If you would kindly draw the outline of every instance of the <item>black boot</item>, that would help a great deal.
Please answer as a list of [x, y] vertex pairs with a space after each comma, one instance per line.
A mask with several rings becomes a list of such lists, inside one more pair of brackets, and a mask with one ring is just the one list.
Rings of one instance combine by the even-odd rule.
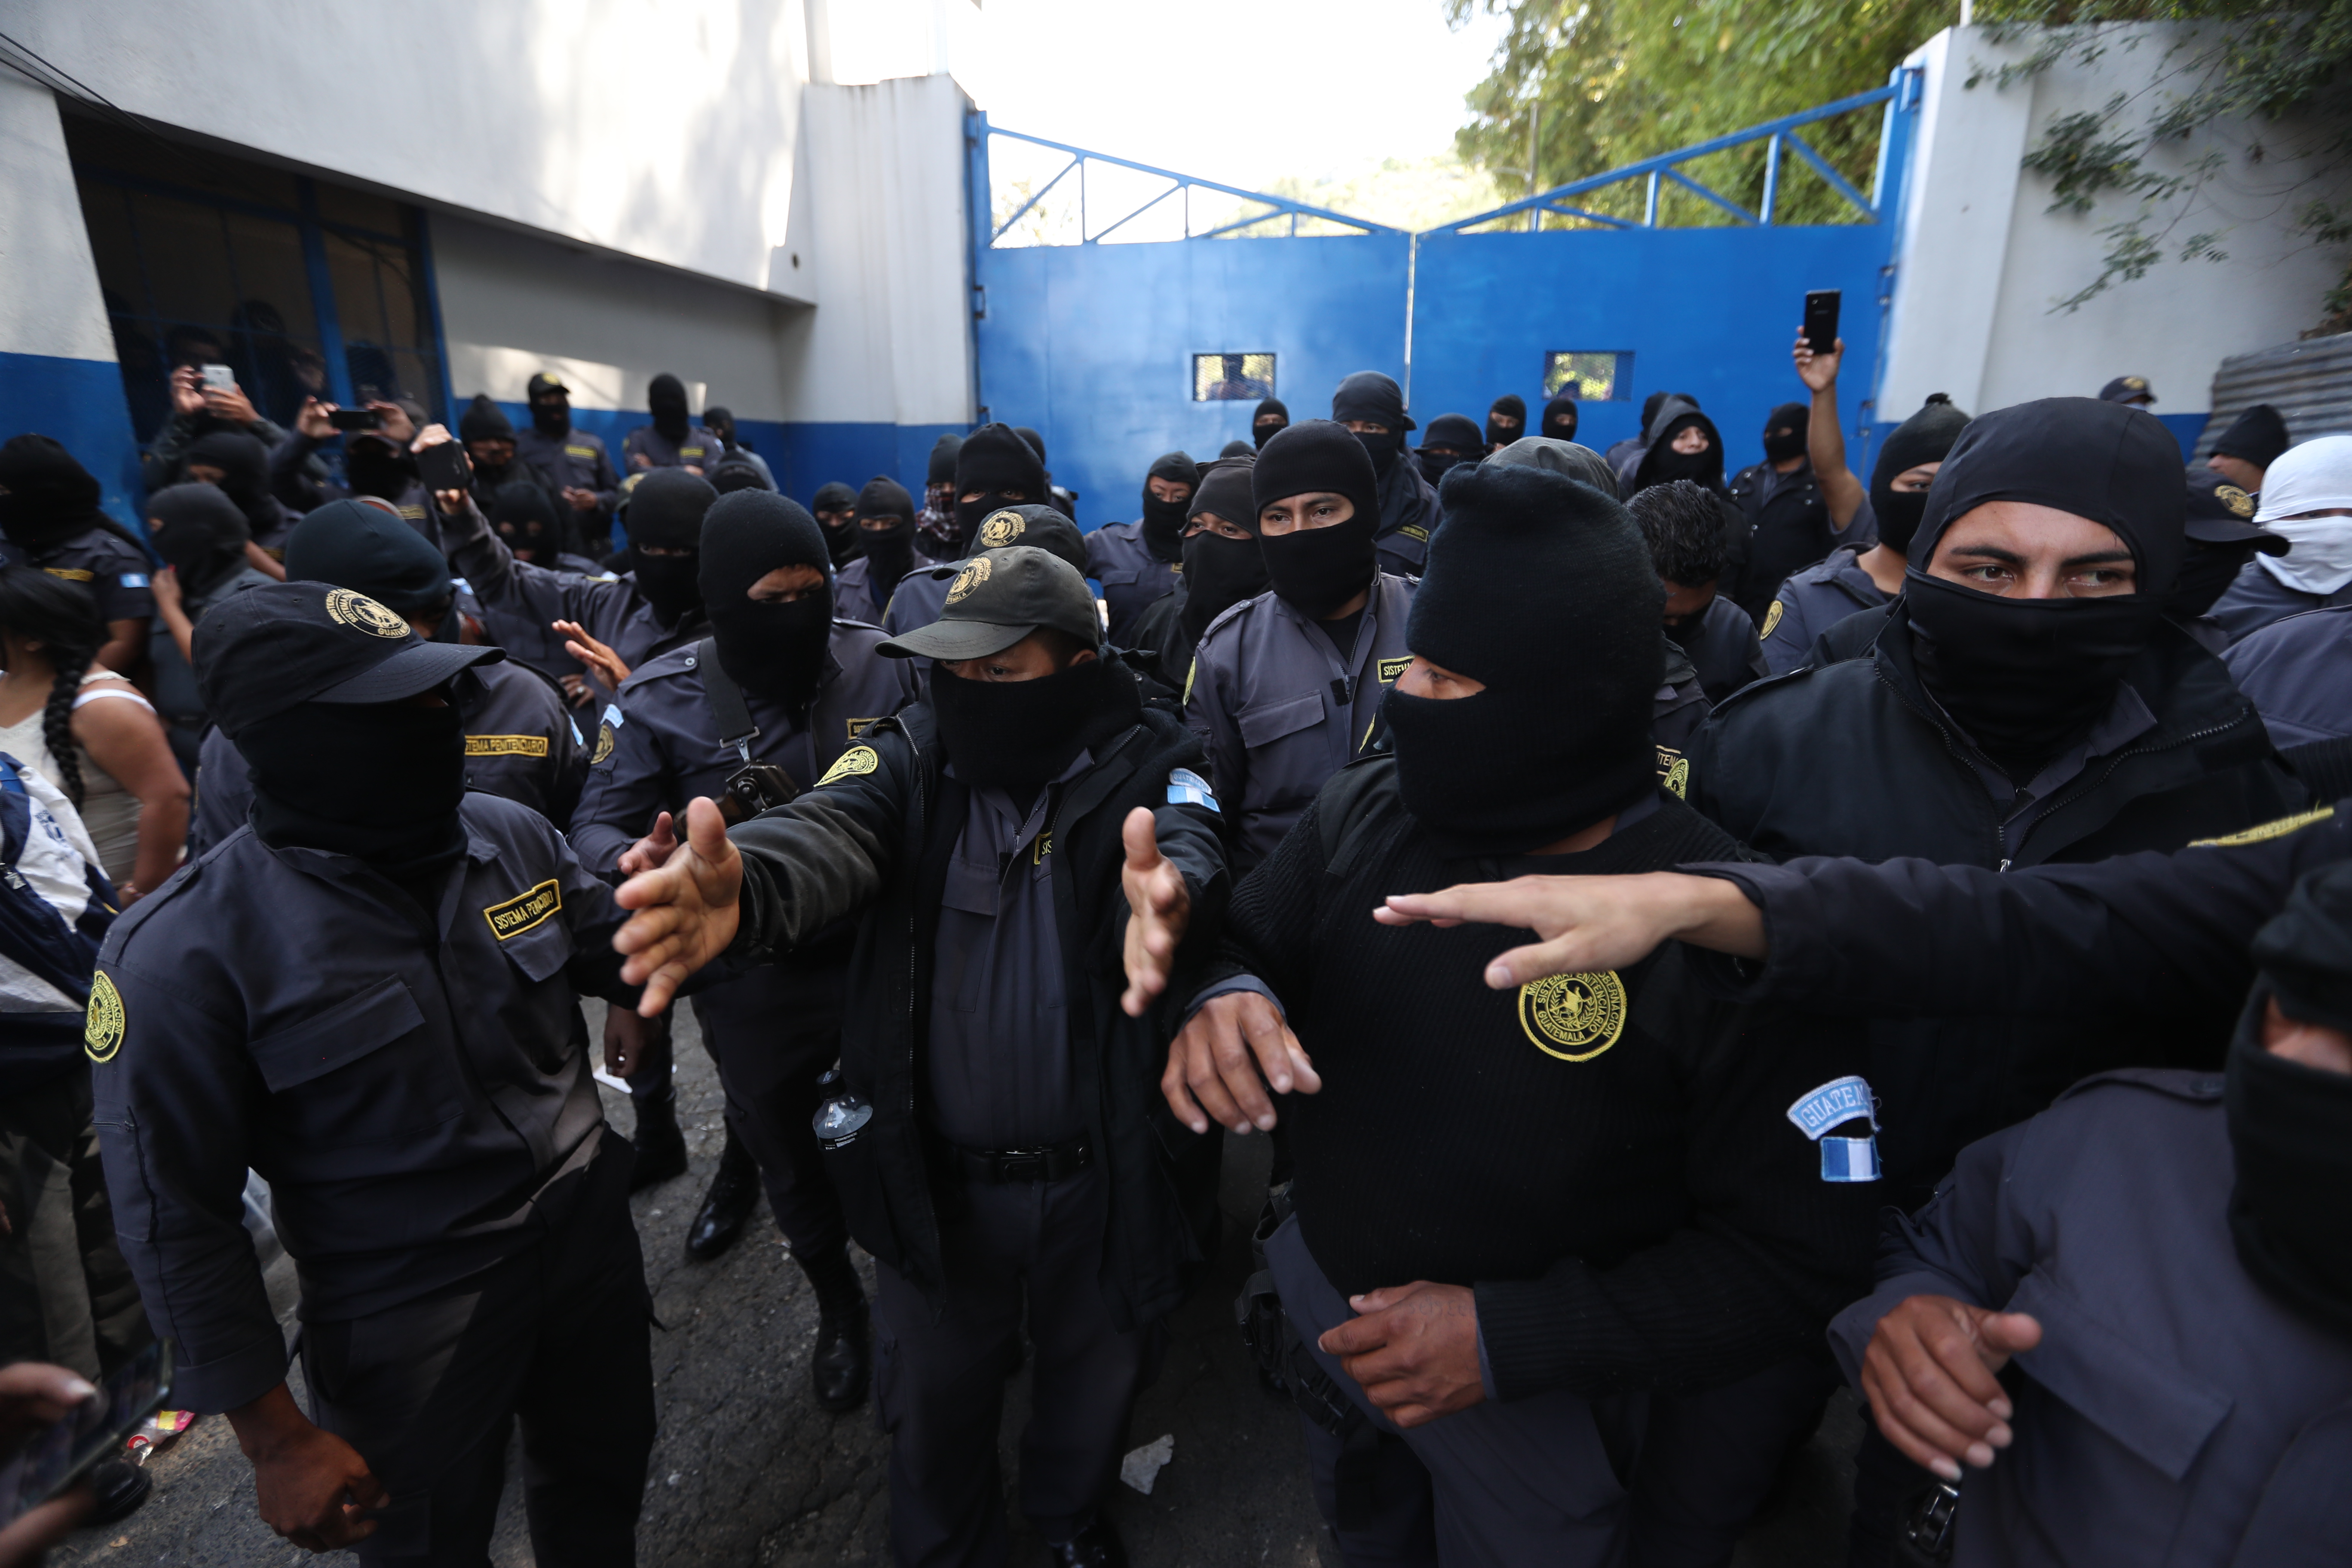
[[111, 1458], [100, 1461], [90, 1471], [89, 1481], [97, 1499], [96, 1506], [83, 1522], [91, 1525], [112, 1524], [128, 1517], [143, 1504], [152, 1491], [152, 1479], [146, 1470], [121, 1458]]
[[687, 1146], [676, 1117], [676, 1088], [665, 1082], [660, 1089], [631, 1095], [635, 1121], [631, 1142], [635, 1154], [630, 1187], [632, 1194], [684, 1173], [688, 1166]]
[[759, 1172], [751, 1155], [738, 1141], [730, 1126], [719, 1166], [688, 1232], [685, 1248], [690, 1258], [707, 1262], [724, 1255], [739, 1238], [756, 1204], [760, 1191]]
[[813, 1386], [817, 1402], [826, 1411], [838, 1414], [854, 1408], [865, 1400], [869, 1379], [868, 1310], [855, 1268], [844, 1249], [824, 1258], [801, 1260], [819, 1303], [820, 1318], [812, 1362]]

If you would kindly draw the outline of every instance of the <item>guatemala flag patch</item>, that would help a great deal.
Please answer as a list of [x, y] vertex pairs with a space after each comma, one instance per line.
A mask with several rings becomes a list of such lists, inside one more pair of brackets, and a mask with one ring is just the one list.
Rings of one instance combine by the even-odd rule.
[[1196, 773], [1188, 769], [1179, 768], [1171, 771], [1167, 786], [1167, 802], [1171, 805], [1201, 805], [1222, 815], [1222, 809], [1207, 781]]
[[[1876, 1121], [1874, 1097], [1865, 1079], [1857, 1075], [1847, 1075], [1806, 1092], [1787, 1109], [1786, 1117], [1809, 1139], [1820, 1143], [1822, 1180], [1833, 1183], [1874, 1182], [1881, 1178], [1881, 1167], [1875, 1144]], [[1832, 1129], [1853, 1120], [1867, 1120], [1871, 1134], [1859, 1138], [1825, 1136]]]

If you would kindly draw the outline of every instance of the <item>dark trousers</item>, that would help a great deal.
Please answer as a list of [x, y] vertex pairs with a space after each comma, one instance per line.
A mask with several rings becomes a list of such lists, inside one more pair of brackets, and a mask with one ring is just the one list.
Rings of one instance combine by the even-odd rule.
[[0, 1205], [7, 1214], [6, 1234], [0, 1236], [0, 1363], [22, 1359], [61, 1364], [94, 1381], [126, 1362], [153, 1339], [134, 1279], [117, 1243], [91, 1113], [92, 1100], [88, 1067], [78, 1059], [67, 1071], [36, 1086], [0, 1092]]
[[[692, 997], [702, 1037], [719, 1069], [729, 1131], [754, 1159], [775, 1221], [797, 1258], [813, 1259], [841, 1252], [849, 1239], [840, 1204], [825, 1173], [812, 1121], [821, 1100], [816, 1080], [838, 1060], [845, 974], [837, 965], [815, 971], [765, 966]], [[667, 1029], [631, 1081], [657, 1093], [669, 1091], [671, 1066]]]
[[1059, 1183], [968, 1186], [969, 1212], [944, 1221], [941, 1237], [948, 1285], [947, 1309], [937, 1316], [922, 1293], [894, 1270], [877, 1263], [876, 1390], [881, 1420], [891, 1439], [890, 1480], [893, 1560], [901, 1568], [996, 1568], [1010, 1551], [997, 1444], [1004, 1383], [1018, 1364], [1024, 1307], [1033, 1352], [1033, 1415], [1022, 1440], [1019, 1506], [1046, 1540], [1067, 1540], [1096, 1512], [1116, 1479], [1135, 1398], [1155, 1368], [1162, 1336], [1156, 1325], [1122, 1333], [1113, 1327], [1099, 1280], [1107, 1204], [1098, 1166]]
[[316, 1423], [352, 1444], [390, 1494], [379, 1531], [354, 1550], [365, 1568], [487, 1568], [509, 1435], [517, 1417], [522, 1426], [525, 1499], [536, 1561], [575, 1568], [625, 1568], [635, 1562], [635, 1532], [655, 1428], [649, 1345], [650, 1303], [626, 1197], [629, 1152], [614, 1134], [586, 1172], [577, 1205], [545, 1240], [458, 1288], [355, 1320], [306, 1325], [301, 1352]]
[[1628, 1394], [1589, 1400], [1562, 1390], [1504, 1403], [1489, 1401], [1404, 1432], [1380, 1415], [1337, 1361], [1314, 1346], [1319, 1335], [1354, 1315], [1315, 1262], [1294, 1219], [1269, 1240], [1265, 1253], [1286, 1310], [1322, 1369], [1342, 1387], [1388, 1440], [1373, 1456], [1375, 1510], [1342, 1531], [1336, 1505], [1342, 1443], [1304, 1418], [1316, 1497], [1350, 1568], [1516, 1568], [1540, 1563], [1571, 1568], [1711, 1568], [1727, 1563], [1791, 1447], [1809, 1432], [1835, 1376], [1827, 1366], [1794, 1362], [1696, 1396]]

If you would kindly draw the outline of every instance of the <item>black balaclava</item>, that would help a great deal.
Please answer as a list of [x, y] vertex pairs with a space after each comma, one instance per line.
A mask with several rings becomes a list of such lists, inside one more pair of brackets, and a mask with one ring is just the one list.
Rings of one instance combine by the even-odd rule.
[[2260, 931], [2250, 950], [2261, 973], [2241, 1021], [2228, 1060], [2225, 1111], [2236, 1171], [2229, 1216], [2236, 1255], [2249, 1274], [2269, 1293], [2338, 1337], [2352, 1337], [2352, 1076], [2311, 1067], [2268, 1052], [2262, 1046], [2263, 1018], [2271, 999], [2289, 1019], [2352, 1034], [2352, 866], [2339, 863], [2305, 874], [2281, 913]]
[[[2155, 632], [2185, 550], [2185, 497], [2177, 441], [2159, 421], [2140, 408], [2088, 398], [2050, 398], [2003, 409], [1970, 421], [1938, 468], [1909, 557], [1905, 596], [1919, 677], [1930, 694], [2004, 773], [2021, 784], [2107, 710], [2124, 670]], [[1927, 569], [1946, 530], [1979, 505], [1997, 500], [2026, 501], [2072, 513], [2111, 528], [2131, 552], [2137, 568], [2135, 593], [2104, 598], [2009, 599], [1930, 575]]]
[[[1433, 418], [1423, 432], [1423, 441], [1414, 455], [1424, 478], [1434, 486], [1447, 470], [1460, 463], [1478, 461], [1484, 455], [1485, 446], [1479, 426], [1459, 414], [1444, 414]], [[1432, 448], [1450, 448], [1444, 452]]]
[[[1634, 491], [1652, 484], [1685, 479], [1718, 492], [1723, 489], [1723, 447], [1719, 433], [1709, 417], [1680, 398], [1671, 398], [1662, 406], [1656, 430], [1635, 474]], [[1699, 427], [1708, 437], [1707, 449], [1694, 455], [1673, 450], [1673, 440], [1683, 429]]]
[[821, 486], [812, 499], [809, 509], [812, 513], [835, 513], [841, 521], [829, 522], [819, 517], [819, 526], [824, 531], [834, 566], [836, 570], [862, 553], [857, 527], [854, 514], [857, 493], [845, 483], [833, 481]]
[[532, 376], [526, 389], [526, 401], [530, 410], [534, 427], [544, 437], [559, 440], [568, 435], [572, 427], [567, 393], [561, 384], [542, 373]]
[[1198, 487], [1201, 471], [1185, 452], [1174, 451], [1161, 455], [1150, 465], [1142, 491], [1140, 531], [1149, 552], [1159, 561], [1173, 563], [1181, 559], [1182, 533], [1189, 512], [1191, 497], [1180, 501], [1161, 501], [1153, 496], [1150, 480], [1154, 479]]
[[2257, 404], [2244, 410], [2210, 448], [2213, 455], [2234, 457], [2264, 470], [2288, 449], [2291, 443], [2288, 429], [2278, 409], [2266, 404]]
[[176, 572], [184, 595], [199, 601], [246, 564], [245, 546], [252, 535], [244, 515], [232, 500], [215, 486], [191, 482], [168, 487], [148, 499], [147, 510], [155, 552]]
[[657, 432], [673, 444], [683, 442], [689, 433], [688, 402], [683, 384], [676, 375], [665, 373], [653, 377], [648, 386], [647, 398], [652, 425]]
[[240, 431], [218, 431], [197, 439], [185, 449], [185, 465], [215, 468], [224, 474], [219, 488], [236, 502], [256, 534], [266, 534], [279, 521], [279, 512], [268, 487], [268, 451], [257, 437]]
[[1612, 500], [1620, 499], [1618, 477], [1602, 456], [1579, 444], [1535, 437], [1517, 439], [1484, 460], [1494, 465], [1534, 467], [1557, 473], [1594, 489]]
[[1009, 426], [992, 422], [966, 437], [957, 451], [954, 480], [955, 510], [959, 539], [967, 542], [976, 538], [979, 523], [991, 510], [1028, 502], [1050, 503], [1045, 466], [1035, 448]]
[[42, 552], [77, 537], [93, 528], [101, 528], [137, 543], [136, 538], [100, 511], [101, 486], [61, 444], [46, 436], [29, 433], [12, 437], [0, 447], [0, 485], [7, 492], [0, 497], [0, 533], [29, 552]]
[[955, 478], [957, 457], [962, 443], [962, 437], [948, 432], [938, 438], [927, 460], [925, 510], [951, 520], [956, 514]]
[[464, 851], [465, 837], [457, 810], [465, 795], [466, 740], [461, 715], [452, 700], [436, 707], [343, 704], [310, 701], [247, 724], [232, 739], [249, 767], [254, 797], [251, 818], [256, 834], [273, 847], [307, 847], [356, 856], [397, 879], [418, 878], [454, 862]]
[[994, 682], [961, 678], [943, 664], [934, 668], [929, 695], [942, 748], [961, 780], [971, 785], [1027, 790], [1050, 782], [1074, 761], [1081, 750], [1101, 744], [1138, 723], [1142, 707], [1137, 681], [1125, 666], [1099, 657], [1047, 676], [1018, 682]]
[[723, 405], [711, 405], [707, 407], [702, 417], [703, 426], [719, 438], [723, 448], [736, 448], [740, 444], [737, 438], [735, 419], [730, 409]]
[[[1532, 433], [1526, 430], [1526, 407], [1524, 400], [1518, 395], [1505, 395], [1493, 401], [1487, 415], [1485, 431], [1487, 447], [1506, 446]], [[1497, 423], [1498, 416], [1507, 417], [1511, 422], [1507, 426]]]
[[[1180, 618], [1187, 637], [1196, 645], [1211, 622], [1232, 605], [1266, 592], [1271, 584], [1259, 540], [1231, 540], [1204, 528], [1183, 540], [1181, 571], [1185, 596]], [[1189, 508], [1189, 518], [1208, 514], [1256, 532], [1253, 492], [1255, 457], [1241, 457], [1214, 463], [1203, 474]]]
[[[913, 566], [916, 510], [910, 494], [896, 481], [878, 474], [870, 479], [856, 497], [855, 510], [860, 544], [869, 565], [868, 580], [876, 603], [886, 605], [898, 584]], [[863, 528], [864, 518], [888, 516], [898, 521], [888, 530], [868, 531]]]
[[407, 618], [445, 616], [455, 598], [449, 566], [438, 550], [399, 517], [363, 500], [343, 500], [326, 503], [299, 522], [287, 539], [285, 563], [289, 580], [312, 582], [354, 590]]
[[1551, 398], [1543, 409], [1541, 428], [1532, 434], [1557, 440], [1574, 441], [1580, 420], [1580, 411], [1572, 394], [1563, 391]]
[[345, 448], [345, 473], [352, 494], [395, 501], [416, 482], [417, 473], [414, 458], [394, 443], [378, 436], [347, 438]]
[[[1366, 445], [1334, 421], [1310, 420], [1285, 428], [1262, 449], [1252, 471], [1252, 511], [1243, 524], [1260, 537], [1260, 546], [1274, 593], [1310, 619], [1324, 619], [1371, 584], [1377, 570], [1375, 537], [1380, 521], [1377, 477]], [[1354, 503], [1351, 517], [1326, 528], [1296, 530], [1279, 536], [1264, 536], [1259, 517], [1265, 506], [1290, 497], [1317, 492], [1337, 493]]]
[[563, 520], [553, 500], [541, 486], [528, 479], [513, 479], [499, 487], [493, 497], [488, 521], [516, 557], [544, 568], [556, 569], [558, 555], [568, 546]]
[[1349, 421], [1374, 423], [1386, 426], [1386, 434], [1357, 433], [1356, 437], [1370, 456], [1377, 479], [1384, 479], [1405, 447], [1404, 435], [1417, 426], [1407, 415], [1402, 392], [1395, 381], [1378, 372], [1358, 372], [1344, 379], [1333, 395], [1331, 419], [1343, 426]]
[[[1033, 427], [1013, 427], [1015, 432], [1035, 453], [1041, 464], [1047, 462], [1046, 445], [1041, 433]], [[1050, 472], [1047, 476], [1050, 484]]]
[[[796, 503], [765, 489], [729, 493], [712, 505], [702, 522], [699, 584], [722, 668], [742, 689], [797, 711], [806, 708], [824, 671], [831, 631], [833, 588], [829, 553], [822, 531], [812, 516]], [[759, 603], [748, 597], [750, 589], [769, 573], [792, 565], [811, 566], [826, 579], [821, 588], [792, 603]]]
[[[1484, 682], [1484, 691], [1450, 701], [1389, 689], [1382, 710], [1395, 745], [1399, 784], [1406, 806], [1450, 855], [1521, 854], [1577, 832], [1623, 808], [1657, 786], [1650, 710], [1664, 668], [1660, 627], [1665, 596], [1640, 529], [1622, 504], [1565, 477], [1536, 468], [1485, 464], [1456, 468], [1440, 489], [1441, 517], [1406, 626], [1406, 646], [1423, 659]], [[1535, 592], [1497, 596], [1495, 583], [1529, 584]]]
[[1807, 452], [1811, 409], [1809, 404], [1791, 402], [1775, 407], [1768, 416], [1762, 437], [1762, 446], [1768, 461], [1778, 462], [1805, 456]]
[[737, 455], [724, 458], [708, 471], [708, 477], [720, 495], [745, 489], [772, 490], [772, 485], [741, 448], [736, 448]]
[[1224, 444], [1218, 455], [1220, 460], [1244, 457], [1253, 457], [1257, 449], [1253, 442], [1236, 439]]
[[1893, 489], [1894, 480], [1915, 467], [1945, 459], [1970, 417], [1953, 405], [1946, 394], [1931, 394], [1920, 408], [1887, 437], [1874, 466], [1868, 493], [1877, 524], [1880, 543], [1898, 552], [1907, 552], [1927, 504], [1928, 490], [1897, 491]]
[[1269, 439], [1290, 425], [1290, 417], [1286, 404], [1276, 398], [1269, 397], [1260, 401], [1253, 416], [1253, 442], [1255, 448], [1262, 449]]
[[513, 440], [516, 433], [510, 420], [486, 394], [478, 394], [459, 419], [458, 434], [460, 440], [466, 442], [492, 439]]
[[[635, 582], [662, 626], [673, 626], [701, 607], [697, 558], [703, 521], [718, 494], [705, 479], [682, 468], [656, 468], [644, 473], [632, 489], [623, 522], [631, 542]], [[648, 555], [638, 545], [686, 551], [682, 555]]]

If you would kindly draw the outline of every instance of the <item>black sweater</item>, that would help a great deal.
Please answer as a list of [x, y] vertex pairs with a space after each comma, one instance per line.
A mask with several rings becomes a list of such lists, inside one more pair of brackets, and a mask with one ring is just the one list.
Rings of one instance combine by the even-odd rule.
[[[1563, 1386], [1587, 1396], [1638, 1388], [1685, 1393], [1726, 1384], [1787, 1356], [1818, 1350], [1829, 1315], [1869, 1289], [1876, 1186], [1822, 1182], [1819, 1150], [1786, 1114], [1809, 1091], [1857, 1069], [1858, 1030], [1787, 1030], [1773, 1015], [1710, 1000], [1688, 980], [1679, 943], [1624, 972], [1496, 993], [1482, 983], [1485, 964], [1528, 934], [1494, 925], [1381, 927], [1368, 917], [1381, 897], [1538, 867], [1443, 860], [1396, 796], [1393, 759], [1375, 758], [1342, 771], [1273, 855], [1238, 887], [1214, 974], [1255, 973], [1275, 990], [1325, 1086], [1286, 1103], [1296, 1164], [1295, 1205], [1306, 1242], [1344, 1294], [1423, 1279], [1474, 1286], [1493, 1380], [1505, 1399]], [[1654, 813], [1591, 850], [1536, 863], [1552, 874], [1619, 875], [1741, 855], [1732, 841], [1669, 795]], [[1851, 1138], [1869, 1131], [1857, 1121], [1829, 1131]]]

